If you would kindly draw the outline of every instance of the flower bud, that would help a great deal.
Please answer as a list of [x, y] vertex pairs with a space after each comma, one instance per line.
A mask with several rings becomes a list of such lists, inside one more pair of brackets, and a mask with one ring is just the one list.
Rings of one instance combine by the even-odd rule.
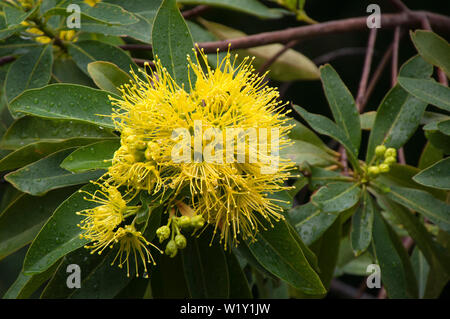
[[200, 215], [196, 215], [191, 218], [192, 225], [196, 228], [200, 228], [203, 227], [205, 222], [204, 218]]
[[396, 163], [396, 158], [392, 156], [388, 156], [390, 157], [386, 157], [384, 161], [385, 164], [390, 165], [394, 163]]
[[165, 251], [165, 252], [168, 256], [172, 258], [176, 256], [178, 250], [176, 242], [174, 240], [170, 240], [167, 244]]
[[178, 218], [177, 224], [182, 228], [184, 228], [188, 227], [192, 225], [191, 218], [190, 218], [187, 216], [182, 216]]
[[369, 176], [370, 175], [375, 176], [380, 174], [380, 170], [378, 166], [370, 166], [368, 169]]
[[390, 168], [388, 164], [384, 163], [383, 163], [378, 166], [380, 170], [381, 173], [385, 173], [389, 172]]
[[397, 154], [397, 153], [396, 149], [392, 148], [388, 148], [384, 154], [385, 159], [389, 157], [393, 157], [396, 158]]
[[386, 147], [383, 145], [378, 145], [375, 149], [375, 153], [377, 157], [383, 157], [386, 151]]
[[156, 233], [158, 237], [160, 242], [162, 242], [167, 239], [169, 238], [170, 234], [170, 228], [166, 225], [164, 226], [162, 226], [157, 229]]
[[174, 240], [175, 240], [176, 245], [178, 249], [182, 249], [186, 247], [187, 242], [185, 236], [181, 235], [183, 234], [180, 234], [176, 235]]

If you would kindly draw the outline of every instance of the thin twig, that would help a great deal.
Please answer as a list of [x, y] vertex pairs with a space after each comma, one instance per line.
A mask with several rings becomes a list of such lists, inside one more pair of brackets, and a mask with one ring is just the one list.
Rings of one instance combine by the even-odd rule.
[[377, 32], [377, 28], [372, 28], [370, 32], [368, 41], [366, 54], [363, 69], [356, 99], [356, 105], [359, 112], [362, 112], [361, 104], [364, 100], [364, 97], [366, 93], [367, 84], [371, 68], [373, 54], [376, 38]]
[[[219, 41], [199, 43], [199, 47], [206, 53], [214, 53], [218, 51], [227, 51], [231, 43], [231, 49], [242, 49], [276, 43], [286, 43], [292, 40], [299, 39], [314, 38], [321, 36], [352, 31], [367, 30], [366, 21], [367, 17], [359, 17], [326, 22], [322, 23], [291, 28], [285, 30], [266, 32], [233, 39]], [[425, 17], [436, 27], [450, 32], [450, 18], [446, 16], [438, 14], [422, 11], [407, 12], [391, 14], [383, 14], [381, 17], [381, 22], [383, 29], [392, 28], [399, 26], [408, 26], [412, 27], [420, 24], [421, 19]], [[151, 50], [151, 46], [142, 44], [140, 45], [131, 45], [128, 44], [119, 46], [123, 49], [128, 50]]]
[[200, 15], [211, 8], [210, 7], [206, 5], [198, 5], [192, 9], [186, 10], [182, 12], [182, 16], [186, 19], [190, 19], [199, 15]]
[[366, 52], [367, 47], [350, 47], [348, 48], [343, 48], [332, 51], [319, 56], [313, 59], [313, 62], [317, 65], [321, 65], [325, 63], [330, 62], [336, 59], [343, 57], [345, 57], [357, 55], [364, 55]]
[[395, 86], [397, 81], [398, 67], [399, 44], [400, 40], [400, 35], [401, 27], [396, 27], [394, 32], [393, 49], [392, 57], [391, 70], [391, 87]]
[[297, 44], [298, 44], [299, 40], [293, 40], [288, 43], [280, 50], [269, 59], [258, 69], [257, 73], [262, 74], [282, 55], [287, 51], [293, 47]]
[[16, 58], [13, 56], [5, 56], [0, 58], [0, 66], [1, 66], [10, 62], [14, 61]]
[[390, 0], [393, 5], [400, 11], [404, 11], [409, 12], [410, 10], [402, 1], [398, 0]]

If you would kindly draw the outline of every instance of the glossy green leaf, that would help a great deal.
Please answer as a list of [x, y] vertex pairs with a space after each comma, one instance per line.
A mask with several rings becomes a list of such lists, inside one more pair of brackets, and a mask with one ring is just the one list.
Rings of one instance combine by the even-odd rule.
[[120, 140], [112, 140], [110, 141], [104, 141], [88, 145], [81, 147], [74, 151], [61, 162], [61, 167], [69, 171], [76, 173], [98, 169], [107, 169], [111, 164], [115, 152], [120, 146]]
[[249, 249], [259, 263], [265, 267], [269, 271], [278, 277], [284, 280], [292, 286], [302, 291], [303, 293], [311, 295], [324, 295], [326, 291], [318, 275], [308, 262], [297, 241], [293, 238], [285, 221], [275, 222], [274, 227], [257, 234], [257, 241], [248, 245]]
[[[84, 199], [86, 195], [80, 192], [75, 192], [56, 209], [52, 216], [47, 222], [32, 243], [25, 258], [23, 270], [25, 274], [34, 274], [43, 272], [56, 262], [60, 258], [73, 251], [85, 245], [88, 241], [79, 237], [83, 230], [77, 226], [84, 217], [76, 214], [77, 212], [98, 206], [98, 204]], [[88, 184], [81, 189], [92, 194], [98, 188], [92, 184]]]
[[[82, 1], [73, 1], [70, 3], [79, 5], [80, 9], [81, 18], [90, 21], [88, 20], [114, 25], [131, 25], [137, 22], [138, 20], [133, 14], [125, 10], [119, 6], [107, 3], [102, 2], [98, 2], [95, 6], [91, 6], [86, 3]], [[73, 12], [67, 11], [66, 7], [56, 7], [47, 11], [44, 16], [49, 17], [55, 15], [68, 16]]]
[[436, 106], [446, 111], [450, 111], [450, 89], [446, 87], [432, 79], [418, 79], [403, 77], [398, 77], [398, 82], [401, 86], [405, 90], [417, 98], [425, 102]]
[[72, 138], [58, 142], [38, 142], [29, 144], [7, 155], [0, 160], [0, 171], [16, 169], [17, 168], [27, 165], [45, 157], [55, 152], [72, 147], [81, 146], [93, 143], [98, 141], [97, 137], [94, 139], [88, 138]]
[[441, 189], [450, 190], [450, 157], [448, 157], [434, 164], [413, 177], [414, 180], [418, 183], [427, 186]]
[[229, 284], [229, 290], [230, 288], [229, 297], [231, 299], [243, 299], [241, 298], [247, 299], [252, 298], [252, 294], [246, 277], [235, 255], [231, 252], [225, 252], [226, 262], [227, 260], [228, 271], [230, 283]]
[[181, 254], [177, 254], [174, 259], [166, 255], [155, 256], [157, 265], [154, 270], [150, 278], [151, 280], [152, 296], [153, 298], [178, 299], [183, 299], [192, 298], [190, 295], [187, 284], [187, 279], [184, 272]]
[[415, 247], [411, 256], [411, 263], [417, 280], [418, 286], [418, 294], [419, 298], [423, 298], [425, 294], [425, 291], [430, 268], [425, 258], [420, 250], [416, 247]]
[[123, 25], [110, 25], [98, 23], [90, 22], [85, 22], [81, 23], [80, 31], [86, 32], [95, 33], [103, 35], [120, 36], [128, 36], [142, 42], [147, 43], [151, 43], [151, 35], [152, 21], [143, 16], [139, 14], [134, 15], [138, 20], [138, 22], [131, 25], [121, 26]]
[[437, 126], [439, 130], [439, 131], [448, 136], [450, 136], [450, 120], [445, 120], [438, 123], [437, 122]]
[[428, 62], [443, 69], [447, 76], [450, 77], [450, 62], [448, 58], [450, 55], [450, 45], [446, 40], [435, 33], [430, 31], [422, 30], [418, 30], [414, 32], [410, 31], [410, 36], [420, 55]]
[[26, 29], [28, 27], [18, 24], [20, 25], [9, 26], [9, 28], [6, 22], [5, 16], [1, 15], [0, 16], [0, 40], [4, 40], [4, 39], [8, 38], [14, 34], [18, 33]]
[[9, 26], [14, 26], [19, 24], [32, 15], [35, 11], [37, 7], [38, 6], [35, 6], [29, 10], [27, 11], [22, 10], [15, 7], [9, 6], [4, 6], [3, 10], [5, 19], [5, 23]]
[[327, 184], [335, 182], [351, 182], [352, 178], [343, 175], [338, 172], [325, 169], [318, 167], [310, 167], [309, 185], [311, 190], [315, 190]]
[[72, 149], [67, 149], [55, 153], [38, 161], [6, 175], [4, 178], [18, 189], [26, 193], [33, 195], [41, 195], [46, 193], [51, 190], [68, 186], [77, 185], [89, 182], [91, 180], [96, 180], [104, 174], [104, 171], [99, 171], [80, 173], [74, 174], [60, 167], [61, 162], [74, 150]]
[[347, 137], [352, 143], [355, 149], [359, 149], [361, 138], [361, 131], [359, 115], [354, 99], [352, 95], [337, 73], [332, 67], [332, 66], [328, 64], [320, 67], [320, 75], [324, 91], [334, 118], [338, 126], [341, 127]]
[[329, 136], [341, 143], [346, 149], [348, 154], [347, 154], [350, 161], [355, 169], [359, 169], [359, 163], [357, 158], [358, 154], [358, 149], [356, 149], [346, 135], [344, 131], [328, 118], [324, 116], [307, 112], [307, 111], [300, 107], [294, 104], [294, 109], [305, 119], [312, 128], [321, 134]]
[[65, 83], [76, 84], [85, 86], [94, 87], [95, 85], [93, 81], [79, 68], [71, 57], [63, 57], [56, 58], [53, 64], [52, 77], [53, 82], [58, 83]]
[[187, 285], [192, 298], [228, 298], [230, 293], [228, 268], [223, 247], [217, 242], [213, 242], [213, 244], [209, 245], [212, 232], [206, 232], [207, 235], [203, 234], [200, 238], [189, 238], [186, 248], [181, 251], [184, 272], [186, 277]]
[[325, 213], [339, 213], [348, 209], [354, 206], [359, 201], [361, 193], [361, 189], [358, 184], [353, 183], [339, 182], [331, 183], [320, 188], [311, 198], [312, 204], [319, 208], [319, 209]]
[[126, 73], [128, 73], [132, 68], [138, 74], [138, 68], [129, 55], [128, 55], [122, 50], [112, 45], [103, 42], [92, 40], [88, 40], [69, 44], [68, 51], [80, 69], [84, 72], [89, 75], [88, 68], [89, 64], [96, 61], [104, 61], [113, 63]]
[[53, 274], [57, 268], [59, 264], [55, 263], [54, 265], [44, 272], [39, 274], [33, 275], [26, 275], [21, 272], [14, 283], [12, 284], [2, 298], [5, 299], [27, 299], [31, 297], [33, 293], [43, 285]]
[[[189, 90], [188, 64], [187, 55], [193, 55], [194, 44], [189, 30], [176, 4], [176, 0], [164, 0], [158, 12], [153, 24], [152, 33], [152, 45], [154, 54], [158, 56], [163, 66], [166, 67], [173, 78], [180, 86], [184, 84], [185, 89]], [[191, 81], [195, 80], [191, 78]]]
[[112, 112], [112, 106], [109, 100], [107, 92], [78, 85], [68, 84], [53, 84], [42, 88], [29, 90], [20, 95], [10, 103], [10, 109], [15, 112], [19, 112], [46, 118], [77, 120], [90, 123], [104, 127], [114, 128], [114, 124], [110, 116]]
[[59, 190], [53, 191], [42, 197], [34, 197], [27, 194], [22, 194], [16, 199], [4, 210], [0, 213], [0, 260], [28, 244], [33, 240], [47, 220], [60, 203], [66, 199], [74, 190], [72, 187]]
[[439, 149], [434, 146], [429, 142], [428, 141], [423, 150], [419, 160], [418, 167], [420, 169], [424, 169], [430, 166], [439, 161], [443, 158], [443, 152]]
[[373, 242], [374, 252], [381, 270], [381, 279], [389, 297], [394, 299], [401, 298], [417, 298], [417, 284], [409, 258], [408, 254], [403, 247], [401, 241], [387, 223], [383, 219], [379, 212], [375, 211], [374, 217], [373, 234]]
[[288, 136], [293, 140], [298, 140], [302, 141], [307, 142], [316, 146], [335, 157], [339, 156], [339, 154], [331, 149], [311, 130], [301, 123], [291, 117], [286, 123], [293, 126]]
[[366, 130], [371, 130], [374, 124], [376, 116], [376, 112], [374, 111], [370, 111], [368, 112], [367, 112], [360, 114], [360, 119], [361, 129]]
[[244, 2], [237, 0], [177, 0], [177, 4], [178, 3], [189, 5], [208, 5], [213, 7], [217, 7], [242, 12], [247, 14], [256, 16], [260, 18], [267, 19], [275, 19], [283, 17], [281, 11], [275, 9], [271, 9], [265, 6], [256, 0], [247, 0]]
[[[428, 104], [412, 96], [397, 84], [387, 94], [382, 101], [378, 109], [374, 125], [369, 138], [369, 142], [366, 159], [370, 162], [374, 156], [374, 151], [376, 146], [383, 144], [387, 147], [400, 148], [411, 136], [416, 130], [427, 105]], [[432, 67], [421, 58], [417, 56], [404, 63], [400, 71], [400, 76], [415, 78], [428, 78], [432, 73]]]
[[450, 253], [446, 252], [433, 240], [432, 236], [417, 216], [413, 215], [410, 211], [402, 206], [385, 199], [381, 198], [382, 201], [387, 208], [405, 228], [408, 232], [408, 233], [420, 249], [430, 265], [433, 265], [433, 268], [438, 267], [450, 277]]
[[117, 95], [121, 95], [121, 92], [117, 89], [122, 85], [130, 82], [131, 78], [128, 74], [120, 69], [114, 64], [109, 62], [98, 61], [89, 63], [87, 67], [88, 72], [95, 83], [99, 88]]
[[3, 136], [0, 143], [0, 147], [6, 149], [17, 149], [32, 143], [43, 142], [62, 142], [67, 139], [74, 138], [98, 139], [113, 138], [117, 136], [110, 131], [100, 128], [96, 126], [77, 121], [57, 120], [37, 118], [35, 117], [25, 116], [17, 120], [11, 125]]
[[403, 187], [391, 186], [390, 191], [386, 193], [387, 197], [400, 204], [422, 214], [442, 229], [448, 232], [450, 231], [450, 206], [444, 202], [437, 199], [427, 192], [421, 190]]
[[306, 163], [310, 165], [317, 166], [329, 166], [333, 164], [337, 164], [338, 162], [335, 157], [318, 147], [313, 144], [304, 141], [298, 140], [293, 140], [293, 144], [286, 147], [280, 150], [280, 156], [283, 158], [287, 158], [291, 160], [295, 163], [299, 165]]
[[425, 135], [426, 137], [433, 146], [441, 150], [445, 154], [450, 154], [450, 140], [448, 136], [440, 132], [440, 131], [433, 130], [431, 131], [425, 131]]
[[46, 45], [40, 47], [34, 48], [24, 55], [14, 61], [9, 69], [5, 82], [5, 91], [8, 102], [10, 101], [24, 91], [28, 89], [37, 88], [41, 87], [47, 84], [50, 80], [53, 60], [52, 45]]
[[374, 213], [375, 208], [370, 195], [367, 191], [364, 191], [361, 200], [361, 202], [352, 218], [351, 241], [352, 248], [355, 256], [361, 255], [369, 246], [372, 240], [372, 232]]

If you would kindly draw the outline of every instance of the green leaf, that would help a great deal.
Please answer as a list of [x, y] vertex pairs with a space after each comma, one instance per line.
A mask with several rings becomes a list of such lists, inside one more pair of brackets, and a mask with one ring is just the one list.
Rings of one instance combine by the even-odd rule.
[[3, 136], [0, 145], [1, 148], [14, 150], [29, 144], [39, 142], [62, 142], [65, 140], [72, 138], [84, 138], [94, 140], [96, 139], [113, 138], [117, 136], [109, 130], [101, 129], [97, 126], [95, 126], [81, 122], [76, 121], [58, 120], [54, 120], [25, 116], [15, 121], [9, 128]]
[[[319, 78], [319, 71], [316, 65], [308, 58], [302, 54], [292, 49], [288, 49], [273, 63], [270, 66], [268, 77], [275, 80], [280, 81], [315, 80]], [[239, 63], [247, 56], [254, 56], [255, 58], [252, 64], [257, 71], [260, 68], [270, 59], [285, 47], [281, 44], [272, 44], [246, 49], [241, 49], [236, 51], [239, 55], [237, 61]], [[247, 36], [247, 34], [224, 25], [213, 22], [201, 18], [197, 20], [211, 32], [214, 36], [220, 40], [229, 40]]]
[[417, 298], [417, 284], [409, 258], [407, 253], [403, 247], [401, 241], [387, 223], [383, 219], [380, 213], [375, 209], [373, 231], [373, 242], [374, 252], [381, 270], [381, 279], [389, 297], [394, 299], [401, 298]]
[[52, 269], [54, 266], [58, 266], [51, 279], [45, 287], [40, 297], [42, 299], [63, 299], [67, 298], [74, 293], [74, 289], [67, 286], [67, 279], [70, 274], [67, 271], [67, 267], [72, 264], [76, 264], [80, 266], [81, 270], [81, 278], [86, 279], [104, 260], [107, 256], [95, 254], [91, 254], [89, 249], [82, 247], [63, 257], [61, 263], [58, 263], [48, 269]]
[[14, 112], [19, 112], [46, 118], [77, 120], [90, 123], [104, 127], [114, 128], [114, 124], [110, 116], [112, 112], [112, 106], [109, 100], [107, 92], [78, 85], [68, 84], [52, 84], [39, 89], [28, 90], [19, 96], [10, 103], [10, 109]]
[[150, 20], [145, 17], [135, 13], [135, 18], [137, 18], [138, 22], [134, 24], [125, 26], [117, 25], [109, 25], [92, 22], [88, 22], [88, 21], [81, 23], [81, 27], [80, 30], [84, 32], [93, 33], [104, 35], [117, 36], [128, 36], [142, 42], [147, 43], [151, 43], [151, 29], [153, 20]]
[[0, 260], [28, 244], [31, 242], [59, 204], [63, 201], [73, 192], [73, 188], [66, 188], [59, 190], [53, 191], [42, 197], [34, 197], [27, 194], [23, 194], [10, 204], [0, 215]]
[[[82, 1], [72, 1], [71, 3], [78, 5], [80, 9], [81, 18], [84, 20], [100, 22], [107, 24], [116, 25], [131, 25], [137, 22], [138, 20], [133, 14], [125, 10], [119, 6], [107, 3], [101, 2], [96, 3], [93, 7]], [[54, 15], [69, 16], [73, 12], [67, 11], [66, 7], [56, 7], [47, 11], [44, 16], [49, 17]]]
[[358, 149], [356, 149], [346, 135], [344, 131], [328, 118], [324, 116], [310, 113], [305, 110], [299, 106], [293, 105], [294, 109], [305, 119], [312, 128], [321, 134], [327, 135], [341, 143], [345, 148], [347, 150], [349, 159], [355, 169], [360, 170], [358, 159]]
[[371, 130], [374, 124], [376, 116], [376, 111], [371, 111], [367, 112], [360, 114], [360, 119], [361, 129], [366, 130]]
[[33, 293], [47, 281], [53, 274], [57, 268], [59, 264], [55, 263], [54, 265], [44, 272], [39, 274], [33, 275], [26, 275], [21, 272], [14, 283], [12, 284], [2, 298], [5, 299], [27, 299], [31, 297]]
[[14, 34], [18, 33], [26, 29], [28, 27], [18, 24], [20, 25], [9, 26], [7, 25], [6, 20], [4, 15], [0, 15], [0, 40], [4, 40], [4, 39], [8, 38]]
[[208, 5], [214, 7], [218, 7], [232, 10], [242, 12], [247, 14], [256, 16], [260, 18], [267, 19], [275, 19], [280, 18], [283, 16], [280, 10], [272, 9], [265, 6], [259, 2], [255, 0], [248, 0], [244, 1], [236, 0], [177, 0], [177, 3], [188, 5]]
[[326, 96], [334, 118], [338, 126], [342, 128], [346, 136], [352, 143], [355, 149], [359, 149], [361, 138], [361, 131], [359, 115], [353, 96], [343, 82], [336, 71], [328, 64], [320, 67], [320, 74], [323, 87]]
[[60, 166], [64, 169], [76, 173], [92, 170], [101, 169], [107, 169], [111, 164], [115, 152], [120, 146], [120, 140], [112, 140], [110, 141], [103, 141], [78, 148], [63, 160]]
[[13, 62], [8, 72], [5, 82], [5, 93], [8, 101], [10, 101], [24, 91], [28, 89], [37, 88], [41, 87], [47, 84], [50, 80], [53, 60], [52, 44], [30, 49], [30, 51]]
[[283, 158], [287, 158], [291, 160], [295, 163], [299, 165], [306, 163], [310, 165], [317, 166], [329, 166], [333, 164], [337, 164], [339, 162], [333, 156], [317, 146], [313, 144], [304, 141], [298, 140], [293, 140], [293, 144], [286, 147], [280, 150], [280, 156]]
[[322, 212], [327, 213], [339, 213], [348, 209], [354, 206], [359, 200], [361, 193], [361, 189], [358, 184], [354, 183], [340, 182], [331, 183], [320, 188], [311, 198], [312, 204], [319, 208]]
[[369, 246], [372, 240], [372, 229], [373, 225], [374, 213], [375, 208], [370, 195], [366, 190], [363, 193], [361, 202], [355, 213], [352, 218], [351, 241], [352, 248], [355, 256], [358, 256], [365, 252]]
[[153, 24], [152, 33], [152, 41], [153, 53], [158, 56], [163, 66], [166, 67], [171, 76], [180, 86], [184, 84], [185, 90], [189, 90], [188, 64], [187, 55], [192, 55], [194, 46], [190, 32], [178, 8], [175, 0], [164, 0], [157, 14]]
[[334, 275], [335, 268], [338, 260], [340, 246], [341, 236], [341, 221], [338, 217], [333, 223], [324, 233], [321, 238], [318, 242], [312, 246], [313, 252], [317, 255], [318, 261], [318, 266], [320, 270], [319, 275], [326, 289], [329, 289], [331, 281]]
[[[76, 214], [77, 212], [98, 206], [98, 204], [84, 199], [85, 194], [80, 192], [75, 192], [58, 207], [37, 236], [32, 243], [25, 258], [23, 270], [25, 274], [35, 274], [43, 272], [56, 262], [60, 258], [73, 251], [85, 245], [88, 241], [79, 237], [83, 230], [77, 226], [84, 217]], [[92, 184], [88, 184], [81, 188], [81, 189], [92, 194], [98, 187]]]
[[440, 132], [444, 133], [445, 135], [450, 136], [450, 120], [445, 120], [436, 124]]
[[445, 231], [450, 232], [450, 206], [444, 202], [437, 199], [427, 192], [420, 190], [395, 186], [391, 186], [389, 192], [385, 195], [394, 201], [402, 205], [418, 212], [428, 218], [439, 227]]
[[114, 64], [109, 62], [98, 61], [89, 63], [87, 67], [88, 72], [95, 83], [99, 88], [117, 95], [121, 95], [121, 92], [117, 89], [122, 85], [131, 82], [131, 77], [125, 72], [120, 69]]
[[[429, 298], [435, 299], [439, 297], [444, 289], [450, 278], [442, 269], [440, 266], [436, 268], [436, 265], [430, 265], [430, 271], [429, 271], [425, 290], [424, 297], [425, 299]], [[437, 235], [436, 241], [448, 252], [450, 247], [450, 234], [447, 232], [439, 231]]]
[[249, 249], [259, 263], [276, 276], [284, 280], [292, 286], [302, 291], [303, 293], [311, 295], [324, 295], [326, 291], [318, 275], [309, 264], [296, 239], [293, 238], [285, 221], [280, 221], [275, 223], [273, 228], [257, 233], [257, 241], [248, 245]]
[[435, 33], [430, 31], [418, 30], [414, 32], [410, 31], [410, 35], [413, 42], [420, 55], [428, 62], [436, 66], [441, 68], [446, 73], [447, 77], [450, 77], [450, 62], [448, 58], [450, 55], [450, 48], [449, 44], [446, 40], [439, 36]]
[[89, 75], [88, 66], [91, 62], [102, 61], [111, 62], [127, 73], [132, 69], [139, 75], [138, 68], [129, 55], [127, 55], [124, 51], [117, 47], [103, 42], [92, 40], [87, 40], [74, 43], [70, 43], [68, 46], [68, 51], [80, 69], [88, 75]]
[[309, 185], [311, 190], [315, 190], [327, 184], [335, 182], [351, 182], [352, 178], [348, 176], [345, 176], [337, 172], [325, 169], [318, 167], [311, 167], [310, 170]]
[[[374, 157], [374, 151], [376, 146], [383, 144], [387, 147], [400, 148], [411, 136], [416, 130], [427, 105], [428, 104], [412, 96], [397, 84], [387, 94], [382, 101], [378, 109], [374, 125], [369, 138], [369, 142], [366, 159], [369, 163]], [[402, 67], [400, 71], [400, 76], [405, 76], [413, 78], [428, 78], [432, 72], [432, 67], [421, 58], [416, 56], [406, 62]]]
[[214, 241], [210, 246], [212, 232], [206, 232], [199, 238], [193, 237], [189, 239], [186, 248], [181, 251], [184, 271], [189, 291], [192, 298], [228, 298], [230, 293], [228, 268], [227, 263], [222, 246], [217, 242]]
[[423, 298], [425, 294], [425, 291], [429, 274], [430, 268], [428, 264], [421, 251], [416, 246], [413, 251], [411, 258], [411, 262], [418, 284], [418, 294], [419, 298]]
[[434, 164], [413, 177], [413, 179], [418, 183], [430, 187], [448, 190], [450, 190], [450, 157], [448, 157]]
[[301, 123], [291, 117], [286, 123], [293, 126], [288, 136], [293, 140], [298, 140], [306, 142], [314, 145], [320, 148], [335, 157], [339, 156], [339, 154], [331, 149], [311, 130]]
[[230, 288], [229, 297], [231, 299], [248, 299], [252, 298], [252, 294], [247, 280], [245, 275], [234, 253], [230, 252], [225, 252], [226, 262], [227, 260], [228, 271], [230, 283], [229, 284], [229, 290]]
[[450, 256], [448, 252], [444, 252], [442, 248], [434, 241], [431, 235], [421, 221], [407, 209], [402, 206], [397, 204], [382, 197], [379, 198], [387, 208], [404, 227], [424, 255], [430, 265], [433, 265], [433, 268], [439, 267], [444, 272], [450, 276]]
[[27, 165], [36, 161], [57, 151], [68, 148], [72, 147], [81, 146], [93, 143], [99, 140], [97, 138], [93, 139], [89, 138], [72, 138], [58, 142], [42, 142], [32, 143], [20, 148], [4, 157], [0, 161], [0, 171], [16, 169], [17, 168]]
[[9, 6], [4, 6], [4, 11], [5, 23], [9, 26], [13, 26], [18, 25], [33, 14], [36, 10], [38, 6], [35, 6], [31, 9], [27, 11], [24, 11], [15, 7]]
[[60, 57], [56, 59], [53, 64], [52, 78], [55, 83], [65, 83], [76, 84], [85, 86], [94, 87], [94, 83], [76, 64], [73, 59], [67, 56], [68, 57]]
[[86, 183], [92, 180], [96, 180], [104, 174], [104, 171], [97, 171], [74, 174], [60, 167], [61, 162], [74, 150], [72, 149], [67, 149], [55, 153], [38, 161], [6, 175], [5, 179], [18, 189], [26, 193], [33, 195], [41, 195], [46, 193], [51, 190], [64, 187]]
[[432, 79], [418, 79], [403, 77], [398, 77], [398, 82], [401, 86], [404, 89], [417, 98], [425, 102], [436, 106], [446, 111], [450, 111], [450, 89], [446, 87]]
[[423, 150], [419, 160], [418, 167], [420, 169], [424, 169], [432, 165], [437, 162], [443, 158], [443, 152], [439, 149], [434, 146], [429, 142], [428, 141]]
[[443, 151], [444, 154], [450, 154], [450, 141], [448, 136], [444, 134], [439, 131], [431, 130], [433, 131], [425, 131], [425, 135], [426, 137], [433, 146]]

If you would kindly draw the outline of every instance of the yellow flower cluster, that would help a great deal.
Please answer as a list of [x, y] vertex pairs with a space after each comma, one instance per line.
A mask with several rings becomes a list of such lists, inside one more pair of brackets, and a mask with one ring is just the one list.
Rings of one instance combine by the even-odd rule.
[[[212, 70], [205, 55], [201, 51], [193, 62], [188, 58], [190, 79], [189, 88], [178, 85], [159, 61], [155, 61], [155, 68], [138, 75], [132, 71], [133, 81], [120, 87], [121, 99], [110, 98], [115, 107], [112, 118], [121, 136], [121, 146], [115, 153], [110, 167], [104, 177], [103, 194], [104, 200], [98, 200], [98, 196], [93, 196], [102, 206], [80, 213], [86, 218], [79, 226], [85, 231], [83, 237], [95, 242], [87, 247], [100, 252], [116, 243], [120, 246], [118, 255], [119, 265], [126, 264], [131, 250], [138, 254], [145, 265], [152, 258], [146, 247], [150, 243], [134, 228], [133, 224], [124, 226], [128, 217], [135, 215], [139, 207], [128, 206], [125, 197], [133, 198], [141, 192], [145, 192], [166, 209], [169, 214], [168, 223], [156, 230], [160, 243], [166, 242], [165, 253], [173, 258], [186, 244], [186, 239], [181, 231], [198, 231], [206, 225], [213, 225], [214, 237], [217, 233], [226, 250], [231, 244], [238, 245], [239, 238], [253, 240], [259, 230], [283, 218], [278, 202], [269, 195], [290, 188], [284, 185], [294, 165], [288, 160], [279, 158], [272, 147], [275, 142], [282, 148], [290, 144], [287, 135], [291, 129], [283, 112], [283, 104], [278, 101], [279, 93], [263, 84], [263, 77], [254, 74], [250, 58], [237, 65], [229, 53], [221, 60], [217, 59], [217, 67]], [[210, 136], [205, 133], [210, 129], [224, 132], [228, 129], [254, 130], [257, 137], [253, 144], [249, 143], [249, 136]], [[202, 154], [212, 146], [216, 161], [212, 162], [203, 159]], [[219, 152], [218, 145], [224, 145], [235, 141], [230, 153]], [[277, 156], [276, 165], [267, 170], [268, 164]], [[118, 188], [127, 190], [126, 196], [119, 195]], [[181, 130], [185, 133], [182, 137], [173, 133]]]

